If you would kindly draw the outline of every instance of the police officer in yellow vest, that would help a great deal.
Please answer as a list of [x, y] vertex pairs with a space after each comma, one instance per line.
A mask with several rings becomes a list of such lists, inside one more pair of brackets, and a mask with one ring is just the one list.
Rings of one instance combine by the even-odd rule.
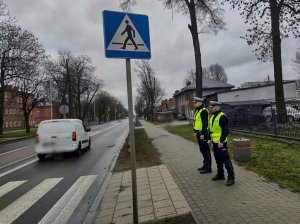
[[220, 180], [224, 180], [224, 171], [223, 164], [224, 164], [228, 174], [228, 178], [225, 186], [230, 186], [234, 184], [235, 180], [235, 176], [233, 167], [228, 153], [227, 146], [227, 141], [228, 141], [227, 137], [229, 133], [228, 125], [229, 121], [228, 117], [221, 110], [221, 102], [211, 101], [210, 106], [212, 110], [212, 115], [209, 120], [209, 143], [212, 141], [214, 154], [217, 166], [217, 174], [211, 179], [214, 181]]
[[210, 173], [212, 172], [211, 167], [211, 156], [209, 146], [207, 141], [208, 139], [208, 120], [209, 122], [208, 115], [208, 111], [204, 106], [204, 101], [203, 99], [198, 97], [194, 97], [194, 105], [195, 109], [194, 118], [194, 127], [195, 137], [197, 140], [199, 145], [200, 151], [202, 154], [203, 158], [204, 158], [202, 167], [199, 167], [198, 170], [201, 174]]

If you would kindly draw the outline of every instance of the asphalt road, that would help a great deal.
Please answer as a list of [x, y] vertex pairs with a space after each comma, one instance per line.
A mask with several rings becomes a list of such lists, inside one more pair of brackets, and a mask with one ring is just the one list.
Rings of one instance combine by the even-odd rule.
[[[121, 122], [112, 122], [101, 125], [93, 126], [91, 131], [92, 141], [92, 145], [91, 150], [86, 151], [78, 158], [71, 155], [67, 156], [60, 155], [43, 162], [38, 161], [35, 156], [26, 160], [0, 170], [0, 224], [5, 223], [18, 223], [22, 224], [45, 223], [70, 223], [74, 224], [83, 222], [112, 165], [112, 163], [118, 154], [119, 150], [128, 134], [128, 119]], [[34, 147], [31, 140], [27, 140], [23, 142], [12, 143], [1, 146], [0, 157], [0, 162], [2, 156], [7, 155], [9, 151], [20, 153]]]

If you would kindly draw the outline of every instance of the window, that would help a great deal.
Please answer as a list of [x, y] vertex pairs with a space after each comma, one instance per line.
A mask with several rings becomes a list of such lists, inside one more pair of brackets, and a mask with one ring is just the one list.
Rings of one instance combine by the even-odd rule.
[[10, 114], [12, 114], [13, 110], [11, 108], [10, 110]]
[[14, 121], [14, 127], [16, 127], [16, 121]]
[[10, 121], [10, 127], [12, 127], [12, 121]]
[[6, 123], [5, 126], [7, 129], [9, 126], [9, 122], [4, 122]]
[[6, 109], [6, 113], [8, 116], [9, 112], [9, 109]]

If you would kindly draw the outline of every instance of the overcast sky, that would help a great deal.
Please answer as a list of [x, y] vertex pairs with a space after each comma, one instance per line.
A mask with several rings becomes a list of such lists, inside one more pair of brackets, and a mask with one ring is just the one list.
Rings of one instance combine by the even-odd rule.
[[[76, 54], [82, 54], [90, 56], [97, 69], [96, 73], [105, 83], [104, 89], [121, 100], [127, 108], [127, 95], [125, 65], [125, 59], [105, 59], [104, 47], [102, 11], [107, 10], [120, 11], [119, 0], [5, 0], [12, 15], [16, 17], [18, 24], [34, 33], [39, 39], [48, 54], [56, 56], [58, 48], [69, 50]], [[138, 0], [138, 5], [133, 8], [133, 13], [144, 14], [149, 16], [150, 35], [152, 56], [150, 63], [162, 85], [166, 94], [165, 98], [170, 98], [176, 90], [183, 87], [183, 79], [189, 69], [195, 69], [194, 56], [191, 34], [188, 29], [189, 18], [180, 14], [174, 14], [169, 10], [163, 8], [161, 2], [157, 0]], [[244, 19], [236, 12], [226, 10], [225, 17], [227, 31], [222, 32], [216, 36], [205, 34], [200, 35], [200, 41], [203, 65], [208, 66], [215, 63], [219, 63], [224, 67], [228, 77], [228, 83], [237, 87], [242, 83], [250, 81], [263, 81], [269, 74], [273, 81], [273, 66], [270, 62], [266, 63], [259, 62], [252, 52], [253, 48], [247, 46], [246, 42], [239, 37], [245, 33]], [[282, 40], [283, 79], [295, 79], [299, 76], [292, 70], [291, 61], [295, 56], [296, 52], [300, 45], [299, 40], [291, 39]], [[134, 70], [132, 74], [134, 97], [136, 91], [136, 87], [139, 81]], [[134, 60], [131, 65], [134, 69]]]

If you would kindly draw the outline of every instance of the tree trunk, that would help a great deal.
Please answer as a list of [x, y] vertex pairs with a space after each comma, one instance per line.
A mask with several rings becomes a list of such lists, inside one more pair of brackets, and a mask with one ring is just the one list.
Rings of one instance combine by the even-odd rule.
[[196, 74], [196, 95], [197, 97], [201, 97], [203, 96], [202, 93], [203, 92], [202, 87], [202, 78], [203, 74], [202, 69], [201, 55], [199, 39], [198, 34], [197, 20], [196, 15], [195, 4], [194, 0], [191, 0], [189, 4], [188, 5], [189, 12], [191, 21], [191, 25], [188, 25], [188, 27], [191, 33], [193, 41], [194, 52], [195, 56]]
[[29, 114], [24, 113], [25, 123], [26, 133], [30, 133], [29, 117]]
[[4, 97], [5, 92], [5, 88], [4, 84], [5, 74], [4, 65], [5, 53], [3, 53], [1, 62], [0, 79], [1, 80], [0, 83], [1, 87], [0, 85], [0, 135], [4, 134], [3, 133], [4, 117], [4, 105], [5, 95]]
[[287, 115], [285, 103], [284, 92], [282, 76], [282, 69], [281, 48], [281, 41], [280, 32], [279, 15], [277, 1], [275, 0], [270, 0], [271, 17], [272, 31], [273, 54], [273, 56], [274, 76], [275, 84], [275, 97], [277, 114], [277, 118], [278, 122], [282, 123], [287, 121]]
[[4, 79], [4, 72], [1, 68], [1, 75], [0, 80], [1, 78], [0, 94], [0, 135], [4, 134], [3, 133], [4, 116], [4, 98], [5, 100], [4, 96], [5, 92]]

